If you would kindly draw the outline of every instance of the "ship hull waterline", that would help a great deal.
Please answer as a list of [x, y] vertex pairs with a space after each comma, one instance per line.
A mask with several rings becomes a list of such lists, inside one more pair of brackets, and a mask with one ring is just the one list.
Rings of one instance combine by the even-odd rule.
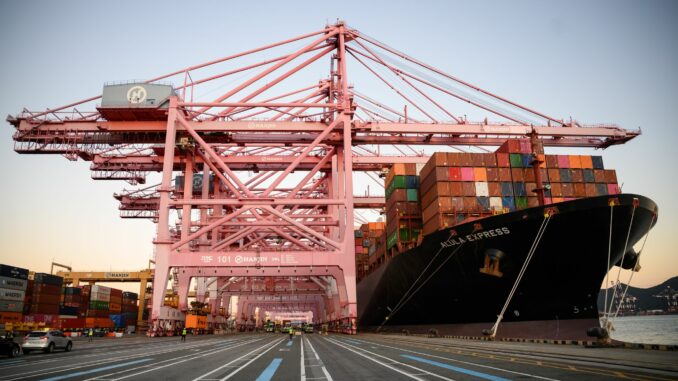
[[656, 222], [657, 205], [648, 198], [633, 193], [580, 199], [492, 216], [462, 224], [426, 236], [420, 246], [395, 256], [359, 282], [357, 287], [359, 330], [400, 332], [479, 337], [493, 326], [504, 305], [549, 209], [554, 211], [496, 332], [496, 338], [512, 338], [570, 340], [592, 340], [586, 333], [587, 329], [600, 326], [597, 299], [607, 271], [620, 261], [625, 250], [629, 250], [645, 236]]

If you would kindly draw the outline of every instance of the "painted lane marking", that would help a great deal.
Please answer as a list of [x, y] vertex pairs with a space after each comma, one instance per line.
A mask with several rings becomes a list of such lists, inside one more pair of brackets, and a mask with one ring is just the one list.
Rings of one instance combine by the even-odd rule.
[[300, 370], [300, 381], [306, 381], [305, 361], [304, 350], [304, 339], [303, 335], [300, 339]]
[[9, 361], [5, 361], [1, 363], [0, 364], [1, 365], [15, 364], [24, 362], [27, 360], [13, 360]]
[[318, 365], [321, 366], [321, 369], [325, 377], [328, 381], [333, 381], [333, 379], [327, 370], [315, 349], [312, 344], [310, 340], [311, 339], [305, 338], [306, 342], [313, 353], [315, 358], [319, 363]]
[[[147, 369], [141, 371], [116, 378], [112, 378], [112, 380], [119, 380], [158, 370], [164, 368], [207, 356], [230, 350], [236, 347], [256, 342], [262, 339], [251, 339], [251, 340], [240, 343], [228, 348], [213, 349], [209, 352], [206, 352], [202, 354], [192, 354], [176, 357], [161, 361], [152, 364], [125, 370], [125, 371], [107, 374], [95, 379], [101, 379], [105, 377], [108, 377], [131, 371], [137, 371], [145, 368]], [[164, 364], [166, 365], [159, 365]]]
[[[365, 350], [365, 349], [353, 346], [353, 348], [349, 345], [345, 345], [337, 340], [326, 338], [324, 339], [338, 346], [348, 350], [362, 357], [408, 377], [420, 381], [426, 381], [426, 379], [418, 377], [413, 374], [397, 368], [388, 364], [395, 364], [407, 367], [426, 374], [446, 380], [453, 381], [455, 380], [424, 370], [408, 364], [396, 361], [388, 357], [372, 352]], [[378, 360], [377, 357], [386, 360], [386, 362]], [[365, 355], [367, 353], [373, 356]]]
[[147, 359], [142, 359], [134, 361], [97, 368], [85, 371], [82, 371], [54, 377], [41, 380], [43, 381], [55, 381], [75, 377], [93, 373], [104, 371], [112, 369], [140, 363], [145, 362], [152, 360], [152, 358], [145, 358]]
[[345, 339], [344, 341], [357, 345], [362, 345], [363, 343], [364, 342], [354, 341], [356, 340]]
[[271, 362], [267, 367], [260, 375], [256, 380], [257, 381], [270, 381], [282, 361], [282, 358], [274, 358]]
[[288, 347], [292, 346], [293, 342], [291, 341], [287, 341], [289, 342], [285, 345]]
[[[450, 358], [412, 350], [376, 343], [372, 343], [382, 347], [389, 348], [416, 354], [420, 355], [454, 362], [488, 369], [496, 370], [508, 373], [540, 379], [550, 381], [560, 381], [557, 379], [550, 378], [532, 374], [509, 370], [507, 369], [486, 365]], [[511, 358], [510, 362], [519, 362], [516, 358]], [[458, 354], [462, 354], [462, 351], [454, 351], [454, 353]], [[531, 364], [533, 363], [527, 362], [523, 362], [527, 364]], [[434, 348], [430, 348], [428, 349], [441, 350]], [[452, 351], [447, 351], [451, 353]]]
[[250, 363], [282, 342], [282, 338], [274, 341], [271, 346], [271, 343], [267, 343], [223, 365], [216, 368], [211, 371], [197, 377], [193, 381], [201, 380], [214, 373], [220, 370], [225, 368], [232, 367], [232, 364], [250, 356], [253, 353], [260, 350], [268, 346], [270, 347], [268, 349], [252, 359], [244, 365], [238, 368], [228, 375], [220, 380], [224, 380], [231, 377], [241, 370]]
[[492, 381], [509, 381], [508, 379], [488, 374], [459, 367], [453, 366], [448, 364], [419, 357], [410, 355], [401, 354], [401, 357], [404, 357], [413, 360], [443, 368], [458, 372]]

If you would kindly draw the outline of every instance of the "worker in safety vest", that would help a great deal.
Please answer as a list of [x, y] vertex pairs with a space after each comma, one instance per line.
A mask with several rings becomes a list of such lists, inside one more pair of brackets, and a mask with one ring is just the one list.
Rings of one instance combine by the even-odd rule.
[[289, 339], [292, 340], [293, 338], [294, 333], [293, 329], [294, 328], [290, 326], [289, 331]]
[[185, 327], [182, 329], [181, 336], [181, 342], [186, 341], [187, 329]]
[[93, 329], [90, 329], [88, 333], [88, 341], [91, 342], [92, 342], [93, 338]]

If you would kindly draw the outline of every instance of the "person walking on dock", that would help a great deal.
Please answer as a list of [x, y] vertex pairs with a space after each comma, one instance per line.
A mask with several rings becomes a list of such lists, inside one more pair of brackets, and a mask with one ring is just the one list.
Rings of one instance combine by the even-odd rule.
[[185, 327], [182, 329], [181, 336], [181, 341], [183, 342], [187, 341], [186, 340], [187, 331]]

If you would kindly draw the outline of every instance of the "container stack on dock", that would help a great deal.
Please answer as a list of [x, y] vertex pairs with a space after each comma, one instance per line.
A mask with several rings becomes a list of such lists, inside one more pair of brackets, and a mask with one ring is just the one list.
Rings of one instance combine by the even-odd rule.
[[138, 294], [131, 292], [122, 292], [122, 313], [126, 326], [136, 325], [137, 321], [138, 313]]
[[[89, 290], [89, 307], [86, 314], [87, 318], [85, 324], [86, 328], [113, 328], [113, 323], [109, 317], [110, 313], [111, 288], [97, 285], [92, 285]], [[88, 285], [83, 288], [89, 287]]]
[[21, 322], [24, 308], [25, 293], [27, 288], [29, 271], [26, 269], [0, 264], [0, 324]]
[[416, 246], [418, 240], [422, 230], [422, 220], [421, 205], [419, 196], [420, 180], [417, 164], [393, 164], [386, 177], [385, 184], [385, 194], [386, 232], [387, 236], [386, 249], [394, 253], [401, 252]]
[[35, 315], [58, 315], [61, 296], [61, 290], [63, 283], [63, 278], [54, 275], [43, 273], [35, 273], [32, 294], [32, 298], [30, 310], [30, 314]]
[[382, 262], [386, 251], [385, 242], [385, 222], [371, 222], [366, 224], [361, 225], [360, 229], [354, 231], [355, 241], [356, 246], [355, 250], [356, 256], [356, 268], [357, 278], [361, 279], [368, 273], [370, 265], [381, 258]]

